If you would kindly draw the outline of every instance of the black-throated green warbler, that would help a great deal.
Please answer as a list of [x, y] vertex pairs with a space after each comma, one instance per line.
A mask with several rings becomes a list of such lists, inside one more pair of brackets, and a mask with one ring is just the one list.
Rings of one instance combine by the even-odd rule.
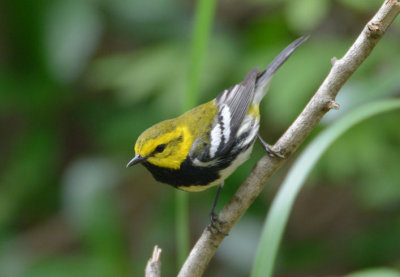
[[140, 163], [144, 165], [152, 174], [155, 179], [161, 182], [169, 184], [179, 189], [187, 191], [201, 191], [216, 185], [220, 185], [212, 209], [212, 226], [216, 220], [214, 209], [224, 180], [235, 171], [237, 167], [248, 159], [257, 136], [270, 154], [279, 157], [283, 157], [272, 150], [261, 138], [258, 134], [260, 117], [259, 112], [259, 103], [265, 95], [268, 89], [269, 83], [273, 75], [288, 58], [308, 37], [301, 37], [290, 44], [272, 61], [264, 71], [260, 72], [255, 68], [248, 72], [243, 81], [222, 92], [214, 99], [191, 110], [176, 118], [160, 122], [146, 130], [139, 137], [135, 145], [135, 156], [127, 165], [127, 167]]

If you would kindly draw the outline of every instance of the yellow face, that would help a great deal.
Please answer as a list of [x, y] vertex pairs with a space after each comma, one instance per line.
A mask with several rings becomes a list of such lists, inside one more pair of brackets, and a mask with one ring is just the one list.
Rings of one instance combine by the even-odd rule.
[[187, 157], [193, 142], [193, 137], [186, 126], [173, 126], [171, 120], [161, 122], [142, 133], [138, 139], [135, 146], [135, 153], [143, 157], [147, 157], [147, 162], [157, 166], [173, 169], [179, 169], [181, 164]]

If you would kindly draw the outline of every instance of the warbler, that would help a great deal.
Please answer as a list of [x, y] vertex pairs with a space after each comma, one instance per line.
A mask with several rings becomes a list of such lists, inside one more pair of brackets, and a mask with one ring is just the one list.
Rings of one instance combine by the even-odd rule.
[[284, 158], [278, 152], [273, 151], [269, 145], [262, 139], [258, 132], [260, 124], [259, 104], [267, 92], [271, 78], [279, 68], [300, 45], [308, 39], [307, 35], [299, 38], [286, 47], [267, 67], [264, 71], [259, 72], [257, 67], [249, 71], [241, 83], [234, 85], [220, 93], [215, 99], [194, 108], [176, 118], [163, 121], [144, 131], [137, 140], [134, 149], [136, 154], [126, 167], [140, 163], [148, 169], [156, 180], [171, 185], [176, 188], [186, 191], [201, 191], [218, 185], [218, 190], [211, 211], [211, 225], [223, 233], [215, 224], [218, 220], [214, 211], [224, 180], [229, 176], [244, 162], [249, 158], [257, 136], [270, 155], [279, 158]]

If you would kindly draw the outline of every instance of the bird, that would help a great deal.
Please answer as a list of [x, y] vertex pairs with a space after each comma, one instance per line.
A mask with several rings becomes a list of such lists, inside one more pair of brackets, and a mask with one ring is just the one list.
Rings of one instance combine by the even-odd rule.
[[211, 187], [219, 186], [211, 210], [211, 221], [209, 226], [224, 234], [220, 227], [220, 222], [215, 212], [216, 205], [225, 180], [242, 164], [249, 158], [255, 142], [258, 138], [270, 156], [276, 158], [286, 158], [279, 151], [273, 150], [271, 146], [263, 140], [259, 133], [260, 119], [259, 104], [268, 91], [270, 82], [274, 74], [296, 49], [306, 41], [309, 36], [302, 36], [294, 41], [278, 54], [265, 70], [259, 72], [258, 67], [251, 69], [241, 82], [223, 91], [214, 99], [196, 107], [175, 118], [160, 122], [145, 130], [138, 138], [134, 146], [135, 156], [127, 163], [126, 168], [141, 163], [153, 176], [157, 181], [168, 184], [178, 189], [191, 192], [197, 192], [205, 190]]

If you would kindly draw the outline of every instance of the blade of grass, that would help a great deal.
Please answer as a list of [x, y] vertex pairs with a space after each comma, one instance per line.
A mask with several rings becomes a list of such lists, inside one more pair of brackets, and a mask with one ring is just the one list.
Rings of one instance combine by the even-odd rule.
[[400, 277], [400, 272], [394, 269], [388, 268], [370, 268], [372, 269], [367, 269], [359, 271], [347, 275], [344, 277]]
[[[197, 4], [190, 52], [187, 90], [183, 95], [183, 103], [182, 107], [183, 111], [193, 108], [197, 103], [201, 72], [203, 68], [208, 41], [209, 39], [215, 11], [216, 4], [216, 0], [199, 0]], [[188, 201], [188, 195], [184, 192], [176, 190], [175, 198], [176, 234], [178, 269], [183, 264], [189, 252], [189, 235], [188, 212], [189, 208]]]
[[385, 112], [400, 108], [400, 99], [390, 99], [364, 105], [358, 108], [344, 116], [325, 130], [314, 139], [301, 154], [286, 177], [272, 204], [266, 219], [261, 236], [257, 253], [254, 263], [251, 277], [268, 276], [272, 276], [276, 257], [281, 239], [292, 207], [295, 199], [305, 180], [318, 160], [333, 142], [349, 129], [364, 120], [375, 115]]
[[214, 17], [216, 5], [216, 0], [199, 0], [197, 4], [195, 18], [193, 29], [193, 36], [192, 38], [189, 62], [189, 73], [188, 78], [187, 91], [184, 95], [184, 102], [183, 106], [185, 110], [192, 108], [197, 104], [198, 94], [200, 87], [201, 72], [204, 66], [206, 52]]
[[183, 264], [189, 251], [189, 231], [188, 212], [189, 208], [188, 201], [188, 196], [185, 191], [176, 190], [175, 195], [175, 207], [176, 229], [176, 240], [178, 268]]

